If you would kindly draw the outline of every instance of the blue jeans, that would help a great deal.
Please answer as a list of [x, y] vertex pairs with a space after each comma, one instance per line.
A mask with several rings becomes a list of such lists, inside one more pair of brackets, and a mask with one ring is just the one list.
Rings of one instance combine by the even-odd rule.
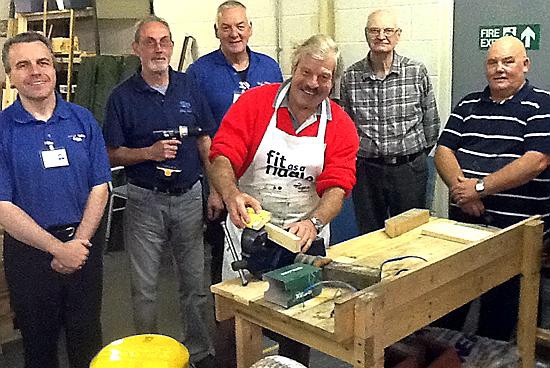
[[134, 324], [138, 333], [156, 333], [158, 329], [157, 324], [157, 297], [159, 274], [162, 253], [166, 247], [170, 247], [176, 266], [176, 272], [178, 279], [182, 329], [182, 342], [189, 351], [193, 362], [200, 360], [208, 354], [213, 354], [211, 337], [208, 331], [208, 322], [211, 317], [210, 310], [207, 306], [207, 292], [204, 277], [203, 215], [202, 208], [201, 185], [198, 181], [189, 191], [181, 195], [172, 196], [128, 184], [128, 198], [124, 218], [125, 247], [129, 255], [132, 271], [132, 296], [134, 315]]

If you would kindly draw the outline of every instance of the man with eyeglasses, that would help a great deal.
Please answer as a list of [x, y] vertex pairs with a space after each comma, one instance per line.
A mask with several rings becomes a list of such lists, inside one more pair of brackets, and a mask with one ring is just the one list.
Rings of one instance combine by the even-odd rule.
[[[488, 50], [485, 67], [488, 86], [482, 91], [469, 94], [460, 101], [451, 114], [439, 140], [435, 155], [435, 163], [439, 174], [449, 188], [452, 200], [449, 210], [449, 218], [464, 222], [490, 225], [503, 228], [535, 215], [541, 215], [545, 223], [544, 238], [548, 243], [550, 203], [548, 199], [550, 188], [550, 92], [534, 87], [525, 79], [530, 67], [530, 62], [523, 43], [515, 37], [507, 36], [495, 41]], [[516, 277], [482, 295], [481, 302], [478, 334], [500, 340], [509, 340], [516, 325], [519, 299], [519, 279]], [[460, 308], [438, 323], [446, 327], [461, 329], [469, 308]]]
[[[157, 297], [158, 281], [162, 252], [170, 247], [178, 275], [183, 335], [181, 341], [189, 350], [192, 363], [198, 368], [213, 366], [213, 349], [208, 327], [209, 318], [204, 266], [202, 191], [200, 180], [202, 169], [208, 174], [210, 166], [208, 155], [215, 124], [209, 107], [194, 80], [185, 74], [176, 72], [169, 66], [173, 45], [169, 25], [161, 18], [151, 16], [138, 23], [132, 48], [141, 61], [141, 69], [114, 89], [107, 103], [104, 134], [111, 164], [125, 166], [128, 179], [128, 198], [124, 215], [124, 238], [132, 269], [131, 279], [135, 329], [140, 333], [157, 333]], [[154, 131], [179, 131], [180, 126], [202, 129], [199, 135], [176, 139], [155, 140]], [[165, 171], [167, 167], [174, 169], [170, 172]]]
[[366, 39], [370, 49], [368, 55], [348, 68], [341, 81], [341, 103], [356, 125], [360, 138], [360, 145], [357, 162], [357, 182], [352, 194], [358, 226], [361, 233], [367, 233], [384, 227], [384, 220], [412, 208], [424, 208], [426, 204], [426, 188], [428, 177], [427, 156], [436, 143], [440, 124], [433, 90], [425, 66], [421, 63], [397, 54], [394, 50], [399, 41], [401, 32], [395, 15], [385, 10], [377, 10], [369, 15], [365, 32]]

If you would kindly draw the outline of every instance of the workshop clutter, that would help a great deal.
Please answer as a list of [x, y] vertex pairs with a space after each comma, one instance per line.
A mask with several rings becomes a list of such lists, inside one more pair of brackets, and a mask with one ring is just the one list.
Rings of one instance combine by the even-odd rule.
[[413, 334], [388, 348], [385, 355], [386, 359], [386, 367], [399, 368], [515, 368], [520, 366], [520, 360], [517, 348], [514, 344], [474, 335], [469, 335], [456, 331], [432, 327], [427, 327]]

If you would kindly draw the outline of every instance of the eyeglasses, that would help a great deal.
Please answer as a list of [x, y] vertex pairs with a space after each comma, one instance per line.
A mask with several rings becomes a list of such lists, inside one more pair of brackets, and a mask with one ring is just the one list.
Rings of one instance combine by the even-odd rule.
[[402, 30], [399, 28], [379, 28], [373, 27], [371, 28], [367, 28], [367, 33], [372, 36], [377, 36], [383, 33], [385, 37], [390, 37], [392, 36], [397, 32]]
[[160, 45], [161, 48], [165, 49], [169, 48], [173, 46], [173, 42], [168, 38], [166, 37], [157, 42], [155, 39], [151, 38], [147, 38], [142, 41], [142, 45], [147, 48], [150, 49], [156, 49], [157, 45]]

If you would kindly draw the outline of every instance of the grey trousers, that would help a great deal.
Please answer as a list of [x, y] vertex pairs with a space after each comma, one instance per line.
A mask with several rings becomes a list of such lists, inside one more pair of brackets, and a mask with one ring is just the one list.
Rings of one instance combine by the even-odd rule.
[[179, 284], [179, 293], [181, 312], [182, 336], [181, 341], [189, 350], [192, 362], [200, 360], [209, 354], [213, 354], [213, 346], [208, 329], [209, 309], [207, 305], [207, 294], [204, 270], [203, 220], [201, 189], [199, 181], [188, 192], [179, 196], [171, 196], [145, 189], [129, 184], [128, 197], [124, 218], [125, 247], [129, 255], [132, 270], [131, 274], [132, 296], [135, 328], [138, 333], [158, 333], [157, 320], [157, 294], [161, 256], [166, 247], [171, 248]]
[[358, 227], [360, 234], [365, 234], [383, 228], [385, 219], [399, 214], [412, 208], [426, 208], [426, 187], [428, 178], [427, 155], [422, 153], [412, 161], [401, 165], [389, 165], [370, 162], [362, 157], [357, 159], [356, 167], [357, 182], [353, 190], [352, 195]]

